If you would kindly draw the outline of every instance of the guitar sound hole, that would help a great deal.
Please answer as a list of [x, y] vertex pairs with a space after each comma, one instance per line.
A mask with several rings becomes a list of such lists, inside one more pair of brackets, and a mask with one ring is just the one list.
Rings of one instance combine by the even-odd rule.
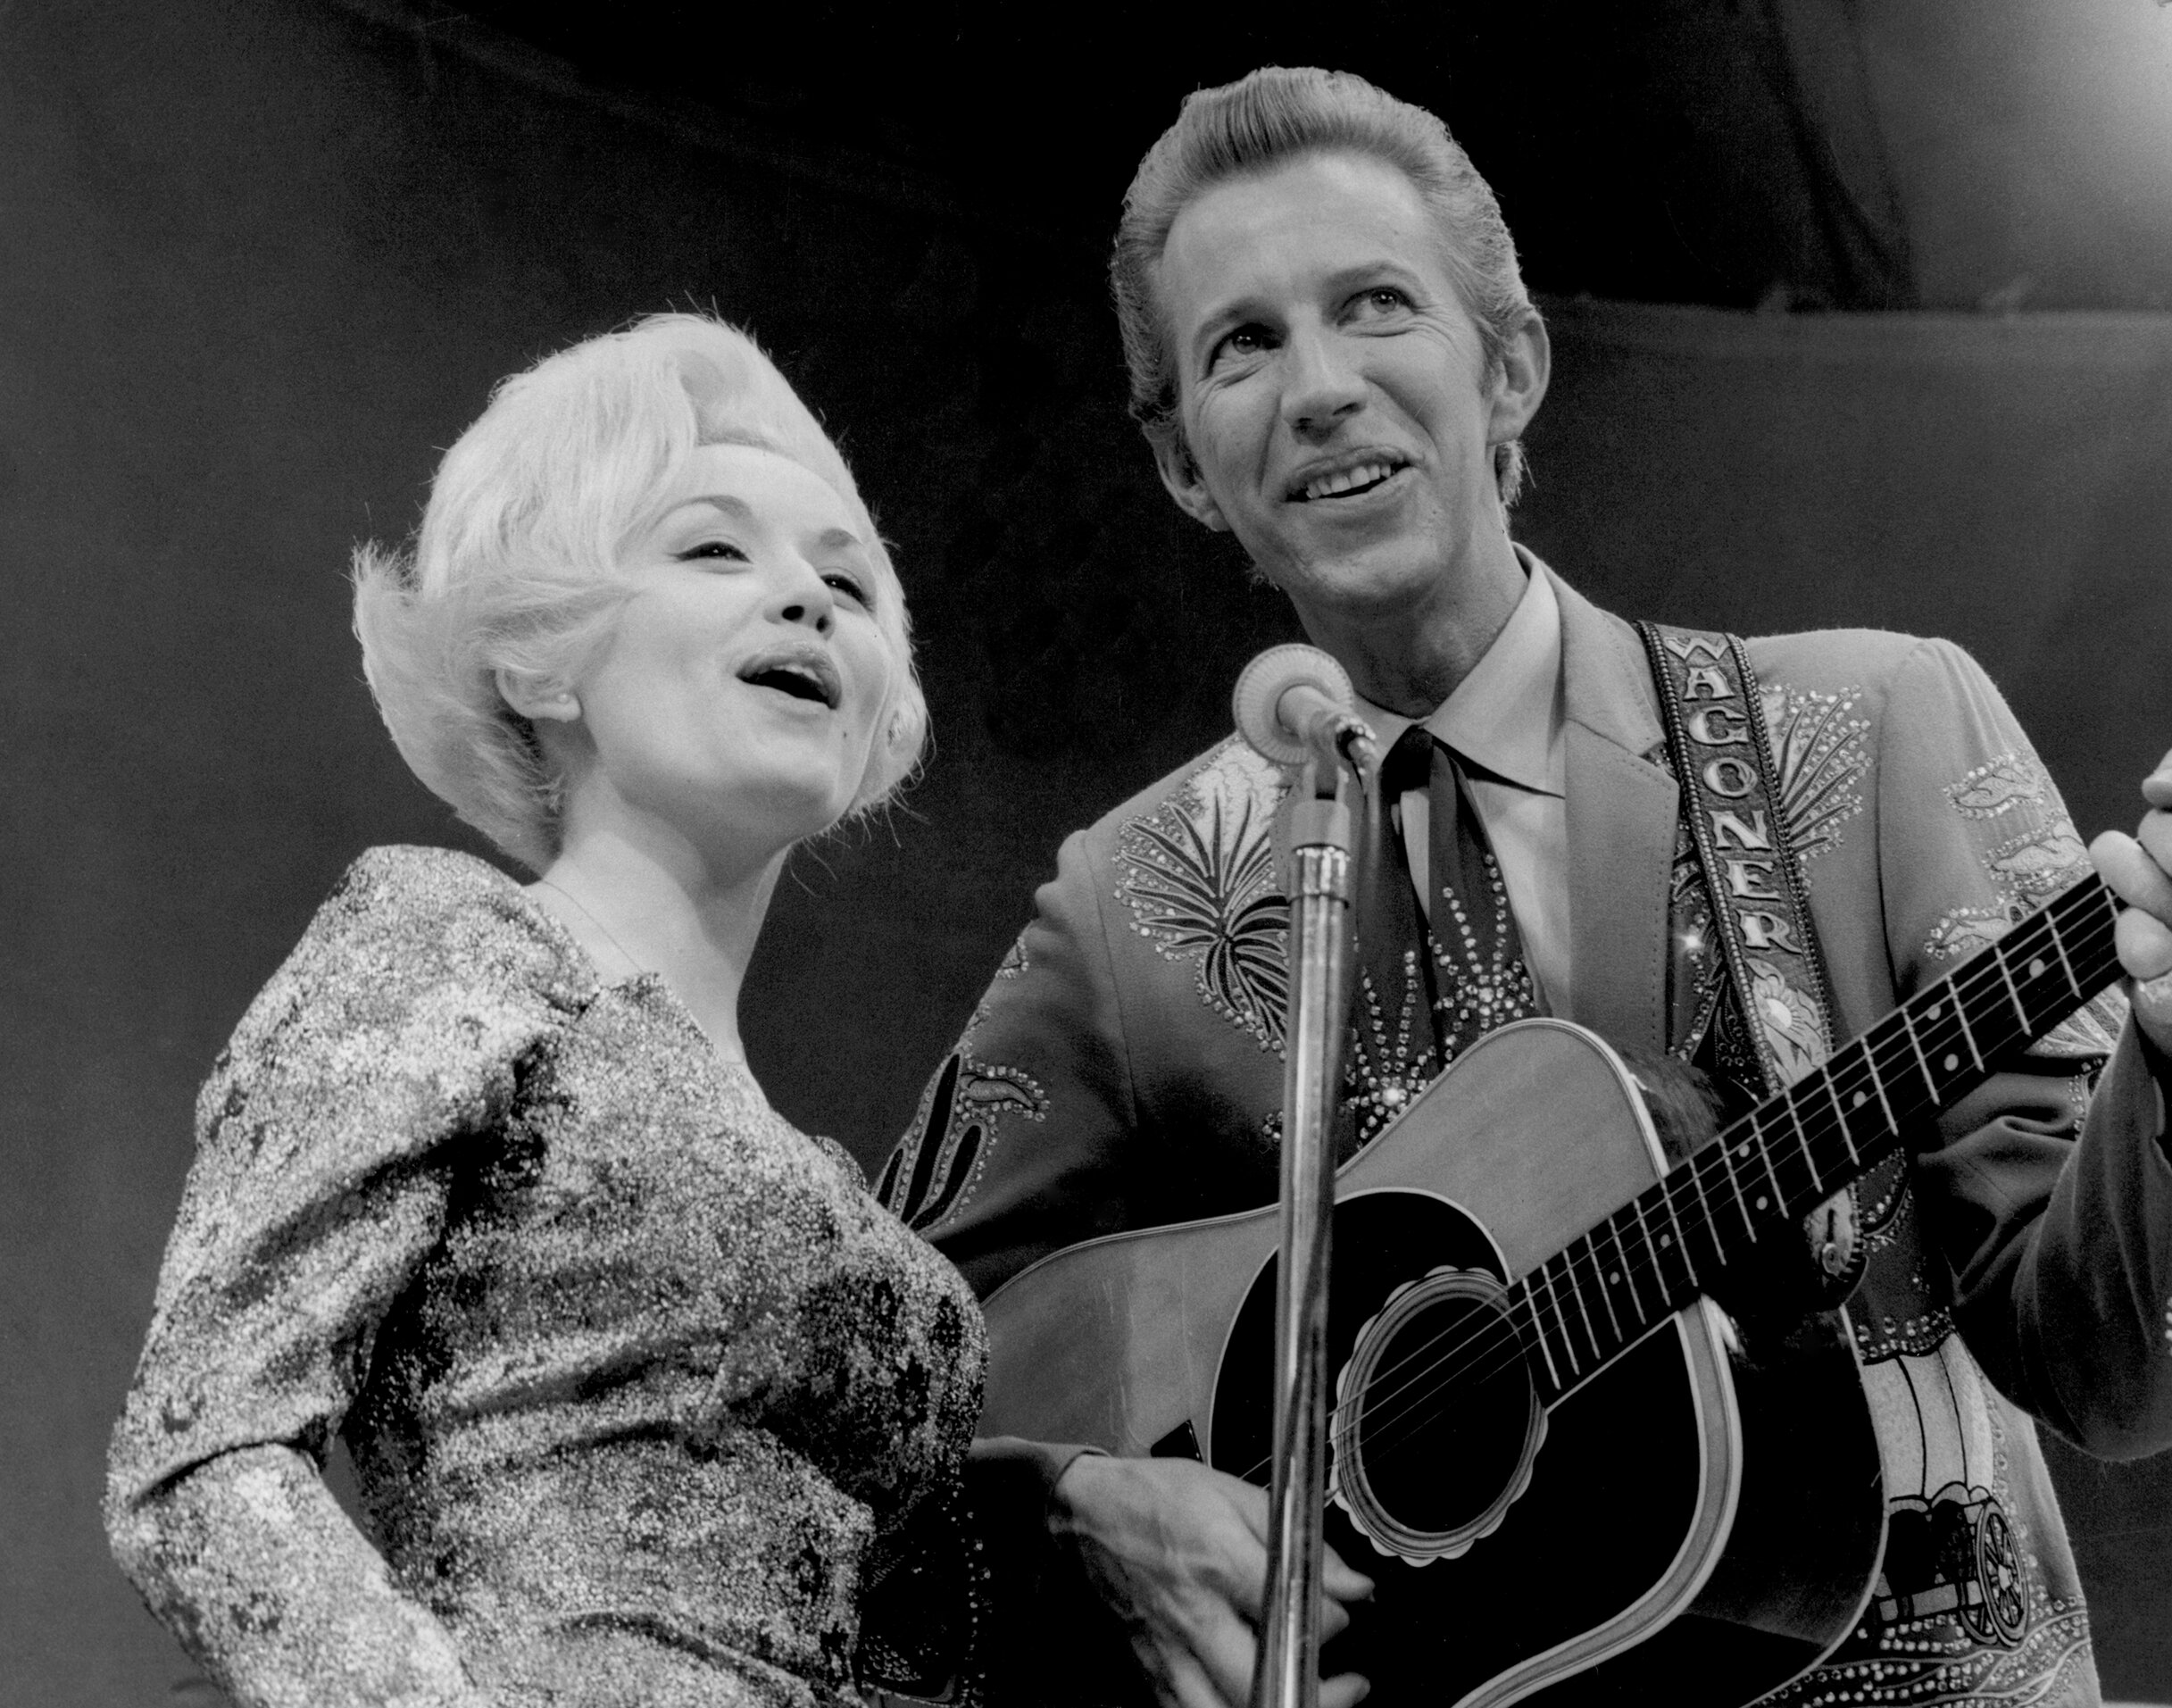
[[1422, 1306], [1381, 1340], [1368, 1390], [1341, 1450], [1355, 1457], [1371, 1499], [1396, 1530], [1436, 1537], [1466, 1531], [1479, 1523], [1500, 1501], [1522, 1466], [1535, 1397], [1512, 1331], [1490, 1302], [1452, 1295]]

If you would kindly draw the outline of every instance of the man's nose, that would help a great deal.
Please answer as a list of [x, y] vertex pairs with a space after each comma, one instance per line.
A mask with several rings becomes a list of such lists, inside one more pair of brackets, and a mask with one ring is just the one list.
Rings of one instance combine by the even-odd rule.
[[1365, 387], [1345, 340], [1326, 327], [1293, 330], [1286, 346], [1286, 378], [1282, 412], [1286, 423], [1300, 435], [1317, 436], [1331, 431], [1341, 420], [1359, 410], [1365, 400]]

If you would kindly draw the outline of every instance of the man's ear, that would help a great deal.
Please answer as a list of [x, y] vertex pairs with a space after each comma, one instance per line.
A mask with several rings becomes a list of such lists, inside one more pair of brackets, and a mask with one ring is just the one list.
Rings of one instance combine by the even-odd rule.
[[1506, 342], [1501, 353], [1491, 400], [1488, 424], [1488, 443], [1504, 444], [1521, 437], [1546, 395], [1551, 369], [1550, 340], [1542, 319], [1534, 309]]
[[1214, 531], [1229, 531], [1229, 525], [1204, 485], [1179, 429], [1153, 442], [1155, 459], [1162, 482], [1181, 509]]
[[502, 698], [513, 712], [531, 721], [576, 722], [582, 712], [577, 696], [561, 683], [530, 672], [500, 665], [494, 671], [494, 679]]

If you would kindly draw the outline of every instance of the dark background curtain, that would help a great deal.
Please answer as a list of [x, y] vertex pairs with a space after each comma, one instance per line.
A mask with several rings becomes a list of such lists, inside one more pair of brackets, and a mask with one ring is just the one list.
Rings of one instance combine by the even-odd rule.
[[[501, 376], [553, 347], [653, 309], [699, 304], [751, 325], [842, 437], [902, 564], [918, 622], [937, 739], [926, 779], [897, 812], [795, 854], [745, 1004], [755, 1069], [784, 1112], [878, 1162], [1029, 905], [1061, 837], [1220, 734], [1235, 668], [1294, 625], [1228, 548], [1177, 515], [1128, 422], [1097, 270], [1121, 183], [1185, 88], [1270, 57], [1341, 61], [1444, 111], [1502, 188], [1554, 326], [1558, 364], [1519, 532], [1585, 593], [1620, 611], [1745, 630], [1866, 624], [1954, 636], [1976, 652], [2018, 708], [2087, 831], [2137, 815], [2135, 783], [2172, 741], [2171, 224], [2160, 220], [2165, 120], [2133, 89], [2172, 37], [2146, 0], [2092, 0], [2060, 15], [2144, 56], [2125, 84], [2035, 35], [2024, 4], [1965, 7], [1983, 26], [1945, 55], [1931, 7], [1662, 5], [1649, 29], [1587, 42], [1577, 101], [1547, 110], [1544, 23], [1442, 26], [1416, 50], [1259, 34], [1155, 57], [1151, 12], [1072, 38], [1094, 76], [1036, 89], [1037, 43], [945, 12], [900, 75], [887, 39], [806, 49], [795, 79], [718, 53], [709, 85], [664, 7], [619, 6], [620, 59], [595, 55], [596, 35], [524, 39], [445, 7], [169, 1], [0, 10], [0, 1699], [67, 1708], [161, 1700], [186, 1666], [108, 1560], [96, 1519], [104, 1456], [191, 1148], [190, 1104], [212, 1055], [345, 863], [371, 843], [475, 843], [401, 767], [362, 687], [341, 576], [353, 541], [407, 532], [435, 462]], [[2055, 1453], [2112, 1694], [2172, 1696], [2172, 1461], [2107, 1469]], [[2082, 133], [2034, 98], [2094, 88], [2135, 128]], [[950, 25], [1015, 55], [1001, 79], [943, 56]], [[1973, 154], [1938, 119], [1983, 110]], [[1925, 78], [1976, 79], [1927, 106]], [[1394, 7], [1337, 11], [1394, 26]]]

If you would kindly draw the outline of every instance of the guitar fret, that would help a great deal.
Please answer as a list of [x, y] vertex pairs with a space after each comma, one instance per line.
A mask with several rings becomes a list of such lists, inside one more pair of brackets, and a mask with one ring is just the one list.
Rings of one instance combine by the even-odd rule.
[[2025, 1039], [2034, 1038], [2035, 1028], [2022, 1003], [2005, 955], [1995, 952], [1993, 956], [2020, 1024], [2020, 1029]]
[[1535, 1295], [1527, 1278], [1521, 1290], [1521, 1301], [1529, 1322], [1532, 1338], [1535, 1341], [1546, 1365], [1548, 1378], [1556, 1395], [1564, 1390], [1543, 1322], [1539, 1317]]
[[2077, 1003], [2087, 1000], [2087, 996], [2076, 976], [2058, 924], [2054, 903], [2053, 907], [2045, 909], [2039, 917], [2043, 918], [2048, 929], [2074, 998]]
[[1904, 1007], [1896, 1012], [1911, 1046], [1928, 1092], [1929, 1103], [1935, 1108], [1942, 1101], [1940, 1087], [1931, 1073], [1930, 1068], [1908, 1010]]
[[1558, 1260], [1563, 1262], [1572, 1300], [1577, 1304], [1579, 1317], [1584, 1324], [1594, 1366], [1603, 1361], [1604, 1350], [1597, 1335], [1575, 1273], [1572, 1246], [1560, 1254]]
[[1877, 1027], [1864, 1035], [1864, 1066], [1870, 1070], [1870, 1085], [1879, 1095], [1879, 1108], [1885, 1112], [1885, 1130], [1897, 1139], [1901, 1135], [1901, 1117], [1895, 1114], [1891, 1097], [1885, 1096], [1885, 1076], [1879, 1072], [1879, 1054], [1877, 1049]]
[[[1712, 1247], [1714, 1268], [1723, 1270], [1727, 1267], [1727, 1256], [1718, 1233], [1718, 1223], [1713, 1213], [1703, 1183], [1704, 1158], [1709, 1151], [1692, 1157], [1688, 1169], [1690, 1179], [1698, 1197], [1701, 1212], [1694, 1223], [1704, 1234]], [[1675, 1213], [1670, 1196], [1670, 1213]]]
[[1849, 1124], [1848, 1112], [1841, 1102], [1833, 1063], [1829, 1062], [1820, 1075], [1835, 1114], [1842, 1140], [1847, 1151], [1851, 1167], [1860, 1169], [1860, 1156]]
[[[1795, 1087], [1790, 1087], [1785, 1094], [1784, 1100], [1787, 1115], [1810, 1176], [1811, 1192], [1821, 1198], [1824, 1195], [1822, 1176], [1818, 1171], [1801, 1112], [1795, 1102]], [[1784, 1194], [1781, 1202], [1785, 1204]]]
[[1957, 990], [1950, 987], [1955, 1018], [1978, 1072], [1984, 1072], [1985, 1062], [1975, 1039], [1973, 1029], [1969, 1026], [1965, 1003]]
[[[1692, 1290], [1702, 1291], [1702, 1287], [1676, 1210], [1670, 1187], [1662, 1183], [1659, 1195], [1660, 1200], [1665, 1206], [1672, 1232], [1671, 1242], [1662, 1236], [1661, 1248], [1665, 1249], [1669, 1244], [1680, 1258]], [[1693, 1163], [1690, 1171], [1693, 1181], [1694, 1171]]]
[[[1654, 1243], [1639, 1199], [1632, 1199], [1627, 1208], [1636, 1220], [1639, 1248], [1652, 1253], [1652, 1273], [1658, 1283], [1662, 1304], [1666, 1297], [1667, 1288], [1660, 1249]], [[1636, 1312], [1640, 1328], [1648, 1327], [1652, 1319], [1635, 1282], [1635, 1273], [1623, 1246], [1619, 1229], [1613, 1229], [1617, 1252], [1622, 1254], [1623, 1272], [1627, 1283], [1629, 1298]]]
[[[1747, 1149], [1754, 1145], [1758, 1158], [1763, 1162], [1773, 1190], [1773, 1203], [1776, 1209], [1785, 1205], [1786, 1195], [1777, 1175], [1773, 1146], [1766, 1137], [1754, 1112], [1745, 1118], [1752, 1129], [1753, 1139], [1743, 1147]], [[1762, 1212], [1764, 1205], [1760, 1203], [1755, 1206]]]
[[1625, 1271], [1608, 1269], [1598, 1245], [1597, 1235], [1606, 1225], [1602, 1223], [1587, 1237], [1594, 1269], [1600, 1281], [1601, 1296], [1605, 1305], [1617, 1346], [1626, 1343], [1627, 1337], [1624, 1332], [1619, 1313], [1615, 1308], [1612, 1291], [1616, 1276]]
[[1754, 1244], [1757, 1237], [1757, 1229], [1750, 1216], [1747, 1198], [1743, 1196], [1739, 1178], [1735, 1173], [1732, 1149], [1724, 1136], [1719, 1142], [1720, 1157], [1728, 1176], [1730, 1191], [1742, 1219], [1749, 1239]]
[[[1548, 1302], [1552, 1306], [1559, 1329], [1560, 1347], [1564, 1361], [1569, 1364], [1572, 1377], [1582, 1375], [1576, 1356], [1576, 1349], [1569, 1337], [1568, 1321], [1560, 1306], [1557, 1289], [1548, 1271], [1549, 1265], [1543, 1264], [1533, 1272], [1537, 1280], [1544, 1284]], [[1562, 1386], [1557, 1376], [1557, 1387]]]

